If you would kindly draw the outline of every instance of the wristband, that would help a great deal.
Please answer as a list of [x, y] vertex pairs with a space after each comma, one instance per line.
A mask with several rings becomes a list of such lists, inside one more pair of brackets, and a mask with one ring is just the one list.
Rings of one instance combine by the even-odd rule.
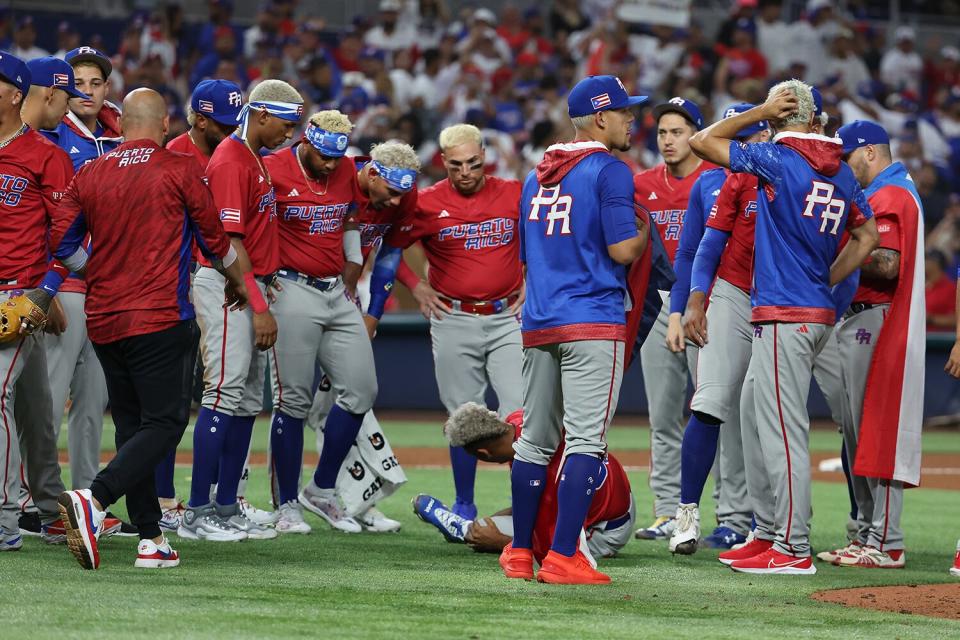
[[253, 272], [246, 272], [243, 277], [248, 291], [248, 300], [252, 311], [256, 314], [264, 313], [268, 311], [268, 306], [260, 291]]
[[45, 291], [52, 297], [57, 294], [61, 285], [69, 273], [69, 270], [60, 261], [55, 259], [51, 263], [50, 268], [40, 284], [39, 288]]
[[350, 229], [343, 232], [343, 239], [344, 253], [346, 261], [353, 263], [362, 265], [363, 262], [360, 233], [358, 229]]
[[221, 264], [223, 269], [227, 269], [238, 259], [238, 255], [235, 249], [232, 244], [230, 244], [227, 253], [221, 260]]

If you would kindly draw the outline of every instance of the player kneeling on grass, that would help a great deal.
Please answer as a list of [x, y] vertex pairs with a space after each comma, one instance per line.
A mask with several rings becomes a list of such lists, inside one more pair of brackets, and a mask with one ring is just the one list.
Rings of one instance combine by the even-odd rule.
[[[609, 454], [604, 461], [602, 473], [581, 532], [579, 549], [595, 567], [597, 557], [613, 557], [630, 539], [635, 519], [635, 505], [627, 475], [618, 460]], [[481, 461], [499, 464], [512, 464], [514, 459], [513, 445], [520, 436], [523, 424], [523, 410], [514, 411], [502, 422], [495, 413], [476, 403], [471, 402], [463, 405], [452, 414], [444, 428], [445, 435], [451, 447], [463, 447], [465, 451]], [[499, 552], [513, 539], [512, 511], [509, 507], [486, 518], [471, 520], [460, 517], [432, 496], [420, 494], [413, 501], [414, 511], [419, 518], [437, 527], [448, 541], [466, 543], [476, 551]], [[541, 497], [533, 534], [533, 554], [538, 563], [542, 563], [550, 548], [554, 535], [557, 507], [557, 487], [564, 458], [564, 448], [562, 443], [548, 464], [545, 487]]]

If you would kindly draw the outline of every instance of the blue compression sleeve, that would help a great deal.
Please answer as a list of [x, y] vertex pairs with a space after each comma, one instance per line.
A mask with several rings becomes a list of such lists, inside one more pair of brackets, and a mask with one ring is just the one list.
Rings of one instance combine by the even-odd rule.
[[670, 313], [683, 313], [685, 309], [690, 290], [690, 276], [691, 266], [699, 243], [704, 231], [704, 218], [702, 194], [703, 178], [701, 177], [694, 184], [688, 199], [688, 206], [673, 263], [676, 280], [670, 291]]
[[728, 240], [730, 233], [707, 227], [696, 253], [691, 270], [690, 292], [699, 291], [706, 293], [710, 288], [714, 280], [721, 256]]
[[367, 314], [375, 318], [380, 319], [384, 311], [385, 304], [392, 290], [400, 260], [402, 256], [402, 250], [383, 243], [378, 251], [371, 275], [370, 288], [370, 302], [368, 306]]

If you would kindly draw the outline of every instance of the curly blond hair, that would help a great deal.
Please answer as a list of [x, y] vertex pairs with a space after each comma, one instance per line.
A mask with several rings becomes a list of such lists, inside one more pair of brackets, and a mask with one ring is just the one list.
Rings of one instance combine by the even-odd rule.
[[373, 145], [370, 155], [371, 159], [381, 164], [385, 167], [390, 168], [413, 169], [411, 170], [419, 171], [421, 167], [421, 162], [414, 149], [409, 145], [399, 141], [392, 140], [382, 143]]
[[331, 133], [350, 134], [355, 126], [351, 121], [347, 115], [335, 110], [326, 110], [317, 112], [310, 116], [309, 123]]
[[473, 402], [468, 402], [454, 411], [444, 425], [444, 434], [450, 446], [461, 447], [502, 436], [512, 429], [510, 425], [500, 420], [497, 414], [483, 406]]

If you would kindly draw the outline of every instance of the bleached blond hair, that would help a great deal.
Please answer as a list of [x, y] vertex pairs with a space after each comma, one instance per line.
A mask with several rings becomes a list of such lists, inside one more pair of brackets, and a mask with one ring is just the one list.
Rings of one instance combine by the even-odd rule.
[[309, 123], [331, 133], [335, 133], [350, 134], [355, 126], [350, 120], [348, 116], [336, 110], [326, 110], [315, 113], [309, 117]]
[[594, 114], [589, 114], [584, 116], [571, 117], [571, 122], [573, 126], [576, 130], [582, 130], [590, 126], [594, 121]]
[[798, 99], [798, 107], [795, 113], [787, 118], [777, 123], [777, 126], [805, 125], [810, 123], [815, 107], [812, 91], [810, 86], [802, 81], [797, 79], [791, 79], [779, 83], [775, 85], [769, 90], [768, 97], [772, 96], [781, 90], [785, 89], [792, 93]]
[[481, 132], [476, 126], [468, 124], [456, 124], [448, 127], [442, 130], [439, 136], [439, 144], [442, 152], [453, 147], [469, 143], [474, 143], [482, 147], [483, 145], [483, 140]]
[[414, 149], [409, 145], [399, 141], [392, 140], [382, 143], [373, 145], [370, 153], [371, 159], [381, 164], [385, 167], [392, 168], [411, 169], [419, 172], [421, 166], [421, 162]]
[[250, 92], [249, 99], [250, 102], [268, 101], [273, 102], [304, 103], [304, 99], [298, 91], [288, 83], [284, 81], [276, 79], [268, 79], [261, 82]]
[[444, 425], [444, 434], [450, 446], [463, 447], [479, 442], [500, 437], [509, 432], [513, 427], [499, 419], [497, 414], [483, 406], [473, 402], [468, 402], [454, 411]]

